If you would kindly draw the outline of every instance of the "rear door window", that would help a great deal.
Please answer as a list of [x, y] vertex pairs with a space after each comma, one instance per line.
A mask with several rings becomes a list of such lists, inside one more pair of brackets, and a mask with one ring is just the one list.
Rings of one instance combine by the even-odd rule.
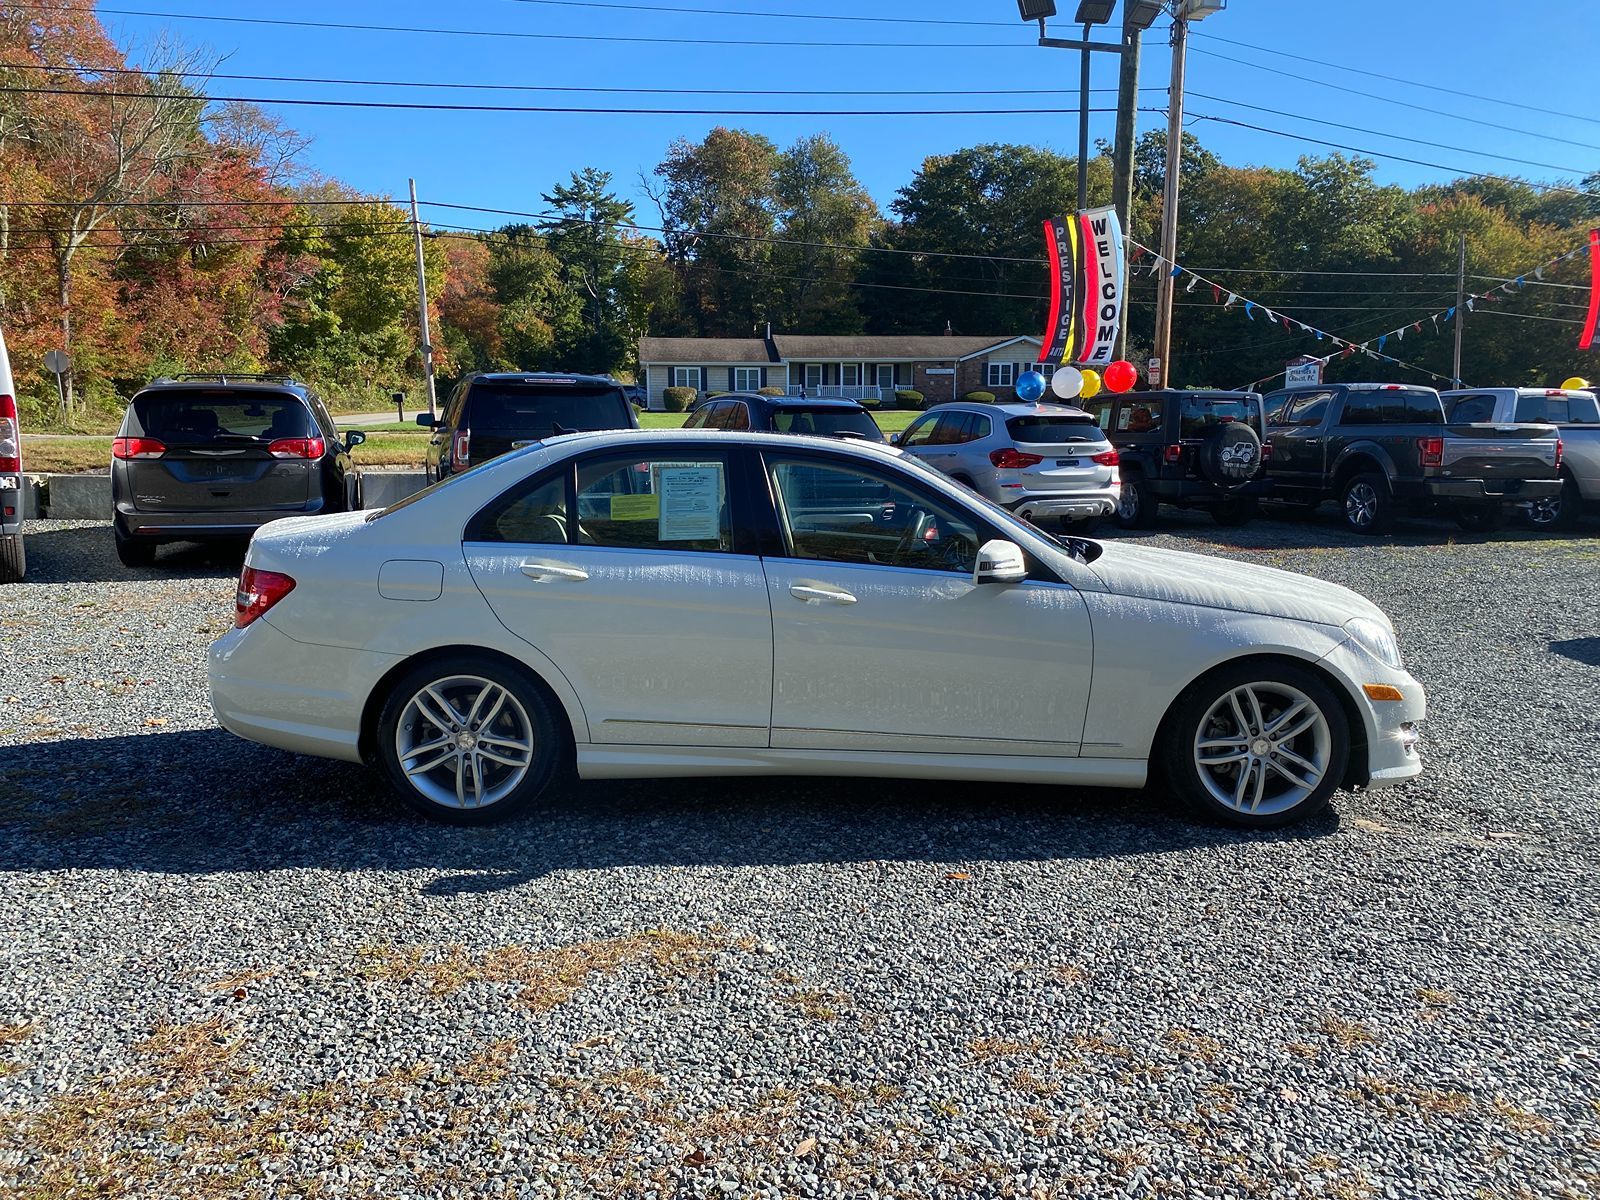
[[576, 487], [576, 540], [579, 544], [630, 549], [729, 552], [733, 549], [726, 455], [707, 454], [697, 447], [692, 455], [670, 452], [653, 455], [591, 459], [578, 464]]
[[322, 436], [308, 406], [298, 395], [230, 390], [175, 390], [145, 392], [136, 397], [129, 409], [128, 434], [156, 439], [170, 446], [266, 443], [281, 439], [302, 439]]
[[534, 382], [479, 381], [471, 386], [465, 420], [473, 431], [488, 431], [538, 438], [552, 435], [558, 428], [570, 431], [606, 430], [630, 427], [630, 407], [620, 387]]
[[1304, 427], [1316, 427], [1322, 425], [1335, 394], [1331, 391], [1319, 391], [1293, 396], [1284, 410], [1278, 423], [1285, 426]]

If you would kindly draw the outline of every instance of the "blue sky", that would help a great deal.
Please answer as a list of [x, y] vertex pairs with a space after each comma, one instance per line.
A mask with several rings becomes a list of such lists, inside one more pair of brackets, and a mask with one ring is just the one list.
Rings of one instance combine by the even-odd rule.
[[[658, 13], [508, 0], [335, 0], [229, 4], [221, 0], [114, 0], [102, 17], [124, 45], [148, 40], [164, 27], [227, 56], [224, 72], [573, 87], [746, 89], [1067, 89], [1059, 96], [619, 96], [215, 82], [213, 94], [617, 107], [714, 108], [1027, 108], [1027, 113], [989, 116], [799, 117], [437, 113], [281, 106], [272, 110], [314, 139], [306, 164], [364, 191], [400, 196], [414, 174], [422, 198], [513, 209], [539, 209], [539, 195], [579, 166], [610, 170], [621, 193], [652, 214], [638, 183], [677, 135], [696, 139], [719, 122], [760, 131], [781, 145], [820, 128], [842, 143], [870, 194], [885, 208], [925, 156], [985, 141], [1012, 141], [1074, 151], [1077, 118], [1036, 111], [1075, 105], [1078, 55], [1036, 47], [1012, 0], [816, 0], [635, 0], [642, 4], [758, 12], [810, 12], [891, 18], [883, 22]], [[1598, 25], [1592, 0], [1338, 0], [1230, 0], [1226, 11], [1192, 27], [1188, 109], [1455, 168], [1557, 179], [1600, 170], [1600, 115], [1592, 53]], [[119, 15], [115, 8], [328, 22], [646, 39], [619, 43], [274, 27]], [[1230, 164], [1292, 165], [1301, 154], [1329, 152], [1313, 143], [1199, 119], [1189, 127]], [[1164, 89], [1170, 62], [1165, 33], [1147, 36], [1141, 84]], [[1406, 184], [1449, 177], [1452, 172], [1378, 157], [1380, 178]], [[1096, 55], [1094, 86], [1115, 88], [1115, 59]], [[778, 45], [672, 45], [670, 37], [765, 41]], [[1112, 116], [1094, 115], [1090, 136], [1110, 138]], [[1141, 113], [1140, 130], [1165, 126], [1163, 114]], [[1141, 103], [1164, 107], [1165, 91], [1146, 91]], [[1464, 97], [1404, 83], [1401, 79], [1472, 93]], [[1317, 126], [1312, 117], [1380, 133]], [[1449, 144], [1451, 150], [1403, 141], [1399, 137]], [[1115, 93], [1105, 92], [1094, 103], [1110, 108]], [[1064, 20], [1052, 33], [1072, 36]]]

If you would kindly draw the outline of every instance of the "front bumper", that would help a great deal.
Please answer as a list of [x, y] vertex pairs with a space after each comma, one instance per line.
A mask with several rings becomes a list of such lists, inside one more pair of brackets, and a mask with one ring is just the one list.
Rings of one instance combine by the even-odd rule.
[[[1392, 669], [1380, 663], [1353, 641], [1347, 639], [1322, 659], [1320, 664], [1341, 680], [1354, 701], [1363, 725], [1360, 733], [1366, 744], [1365, 770], [1357, 759], [1353, 782], [1372, 791], [1394, 786], [1420, 774], [1424, 766], [1420, 751], [1420, 727], [1426, 715], [1426, 696], [1421, 683], [1403, 669]], [[1367, 685], [1392, 688], [1401, 694], [1400, 700], [1372, 700], [1365, 690]], [[1358, 732], [1352, 729], [1352, 741]]]

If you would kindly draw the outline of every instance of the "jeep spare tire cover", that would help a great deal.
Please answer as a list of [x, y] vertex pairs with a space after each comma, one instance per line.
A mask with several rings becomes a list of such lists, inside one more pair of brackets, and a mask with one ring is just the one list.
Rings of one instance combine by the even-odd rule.
[[1199, 466], [1204, 477], [1222, 488], [1234, 488], [1248, 482], [1258, 474], [1262, 464], [1261, 439], [1250, 425], [1240, 422], [1227, 422], [1215, 426], [1207, 431], [1199, 451]]

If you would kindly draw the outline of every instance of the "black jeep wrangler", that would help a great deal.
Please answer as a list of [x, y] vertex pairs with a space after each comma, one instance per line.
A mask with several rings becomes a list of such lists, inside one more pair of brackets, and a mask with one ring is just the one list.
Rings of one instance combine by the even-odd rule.
[[1268, 486], [1263, 475], [1263, 397], [1254, 393], [1210, 391], [1158, 390], [1100, 395], [1078, 403], [1095, 418], [1120, 457], [1121, 502], [1113, 518], [1124, 528], [1149, 528], [1156, 520], [1160, 504], [1207, 510], [1220, 525], [1238, 525], [1250, 519]]

